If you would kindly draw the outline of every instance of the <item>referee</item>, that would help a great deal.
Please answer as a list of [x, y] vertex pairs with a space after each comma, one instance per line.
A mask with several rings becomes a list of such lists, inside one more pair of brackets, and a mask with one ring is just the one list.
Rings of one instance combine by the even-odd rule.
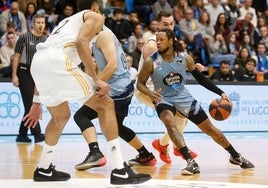
[[[36, 51], [36, 46], [37, 44], [46, 40], [46, 36], [42, 35], [45, 27], [45, 17], [42, 15], [36, 14], [33, 19], [32, 31], [22, 34], [18, 40], [15, 47], [15, 51], [14, 60], [12, 68], [12, 82], [15, 87], [19, 87], [21, 95], [23, 102], [25, 113], [24, 111], [24, 116], [29, 112], [33, 101], [34, 89], [35, 85], [32, 77], [30, 71], [31, 62], [34, 55]], [[24, 122], [21, 121], [18, 135], [15, 142], [31, 142], [31, 139], [27, 136], [28, 128], [24, 126]], [[39, 122], [36, 127], [30, 129], [33, 136], [34, 134], [35, 143], [44, 141], [45, 137], [41, 132], [41, 128]]]

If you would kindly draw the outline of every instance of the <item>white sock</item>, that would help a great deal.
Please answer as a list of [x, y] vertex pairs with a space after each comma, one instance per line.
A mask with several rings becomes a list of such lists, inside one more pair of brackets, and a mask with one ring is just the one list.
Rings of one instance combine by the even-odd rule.
[[55, 152], [56, 146], [50, 146], [45, 143], [44, 144], [43, 149], [39, 164], [38, 166], [39, 168], [48, 169], [49, 165], [51, 164], [54, 152]]
[[117, 139], [119, 138], [108, 141], [109, 148], [111, 152], [111, 161], [112, 169], [116, 169], [114, 168], [120, 169], [124, 168], [123, 164], [124, 162], [122, 156], [122, 155], [119, 144], [119, 139]]

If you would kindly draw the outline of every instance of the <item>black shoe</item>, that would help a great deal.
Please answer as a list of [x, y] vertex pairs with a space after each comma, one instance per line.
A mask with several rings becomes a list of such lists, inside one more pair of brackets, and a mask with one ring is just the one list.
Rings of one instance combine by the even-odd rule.
[[124, 168], [120, 169], [116, 169], [112, 170], [110, 179], [110, 183], [113, 184], [118, 185], [135, 184], [139, 184], [147, 181], [151, 179], [151, 175], [147, 174], [138, 174], [134, 173], [132, 169], [124, 161]]
[[16, 142], [31, 143], [32, 140], [27, 136], [18, 135], [16, 139]]
[[237, 158], [233, 158], [231, 155], [229, 160], [230, 162], [231, 163], [235, 165], [239, 165], [241, 168], [246, 169], [252, 169], [256, 167], [249, 161], [239, 154], [239, 157]]
[[183, 169], [182, 168], [181, 174], [184, 175], [189, 175], [198, 174], [200, 173], [200, 169], [197, 163], [192, 159], [193, 160], [188, 160], [187, 163], [186, 167]]
[[91, 168], [96, 167], [104, 166], [106, 163], [106, 159], [102, 153], [100, 152], [89, 152], [89, 153], [86, 157], [84, 161], [76, 165], [75, 164], [75, 169], [78, 170], [86, 170]]
[[54, 168], [56, 167], [51, 164], [50, 165], [48, 169], [38, 168], [34, 171], [34, 173], [33, 180], [36, 181], [40, 182], [43, 181], [68, 181], [66, 180], [70, 179], [70, 174], [64, 172], [58, 171]]
[[34, 136], [35, 142], [35, 143], [42, 142], [45, 140], [45, 135], [43, 134], [39, 134]]
[[155, 165], [157, 161], [153, 154], [151, 153], [150, 152], [149, 156], [145, 156], [140, 154], [135, 157], [137, 158], [133, 159], [132, 159], [128, 161], [129, 165], [140, 165], [149, 166], [153, 166]]

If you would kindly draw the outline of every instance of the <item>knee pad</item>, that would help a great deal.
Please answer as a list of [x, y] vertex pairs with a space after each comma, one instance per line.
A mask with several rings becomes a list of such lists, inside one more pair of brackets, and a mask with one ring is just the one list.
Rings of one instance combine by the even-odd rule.
[[82, 132], [88, 128], [93, 127], [94, 127], [94, 125], [91, 120], [92, 120], [98, 117], [98, 114], [94, 110], [89, 107], [85, 105], [84, 105], [75, 113], [74, 118], [74, 120]]

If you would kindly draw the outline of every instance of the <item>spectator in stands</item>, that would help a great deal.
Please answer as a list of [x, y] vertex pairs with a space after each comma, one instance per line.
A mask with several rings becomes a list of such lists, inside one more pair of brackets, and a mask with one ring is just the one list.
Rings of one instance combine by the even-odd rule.
[[142, 50], [145, 43], [144, 39], [141, 37], [137, 39], [137, 44], [135, 50], [129, 54], [132, 56], [133, 60], [133, 64], [132, 66], [138, 70], [139, 64], [140, 59]]
[[202, 14], [202, 13], [206, 12], [205, 6], [204, 5], [204, 1], [202, 0], [197, 0], [193, 2], [195, 3], [191, 6], [193, 10], [193, 18], [197, 19], [198, 20], [199, 20]]
[[9, 9], [11, 0], [3, 0], [5, 1], [0, 1], [0, 14], [4, 11], [8, 9]]
[[266, 47], [264, 42], [260, 41], [258, 44], [256, 54], [257, 55], [252, 57], [256, 60], [257, 63], [256, 68], [257, 72], [264, 72], [264, 78], [267, 79], [268, 79], [268, 57], [266, 53], [267, 53], [267, 47]]
[[239, 53], [240, 48], [240, 44], [237, 40], [236, 38], [236, 34], [233, 32], [231, 33], [230, 33], [228, 37], [226, 42], [227, 48], [228, 49], [227, 52], [229, 54], [233, 54], [237, 56]]
[[141, 21], [145, 26], [149, 26], [150, 20], [151, 20], [150, 17], [152, 13], [152, 9], [151, 8], [154, 3], [154, 1], [152, 0], [134, 0], [133, 3], [133, 10], [136, 11], [141, 19]]
[[64, 7], [63, 13], [62, 13], [58, 15], [56, 24], [58, 25], [59, 22], [68, 17], [74, 14], [74, 8], [72, 4], [66, 4]]
[[7, 25], [7, 32], [4, 33], [1, 38], [1, 45], [3, 45], [7, 44], [7, 34], [10, 33], [10, 32], [15, 34], [15, 41], [17, 41], [19, 37], [16, 33], [16, 26], [14, 22], [8, 22]]
[[211, 19], [209, 13], [205, 11], [206, 12], [202, 12], [199, 19], [199, 23], [201, 24], [202, 29], [201, 29], [203, 33], [202, 32], [203, 39], [211, 40], [214, 36], [215, 32], [214, 27], [211, 23]]
[[254, 40], [255, 47], [256, 45], [256, 51], [257, 49], [258, 45], [261, 41], [262, 42], [265, 44], [267, 50], [268, 48], [268, 28], [266, 26], [262, 26], [260, 29], [260, 36], [255, 42]]
[[245, 19], [241, 19], [237, 20], [235, 28], [232, 30], [236, 33], [238, 40], [242, 41], [243, 35], [248, 34], [251, 36], [253, 36], [254, 29], [254, 25], [251, 23], [252, 17], [253, 19], [253, 14], [251, 12], [247, 12], [244, 18]]
[[244, 67], [236, 70], [234, 74], [235, 79], [239, 81], [247, 81], [256, 82], [256, 60], [252, 58], [248, 58]]
[[239, 9], [241, 14], [239, 18], [240, 19], [244, 19], [247, 13], [250, 12], [251, 12], [253, 16], [251, 22], [254, 26], [255, 28], [257, 25], [257, 18], [256, 11], [252, 6], [251, 8], [252, 4], [252, 0], [244, 0], [242, 7]]
[[255, 49], [252, 41], [252, 37], [250, 35], [246, 34], [245, 34], [242, 39], [242, 41], [240, 41], [240, 46], [243, 46], [247, 48], [248, 49], [251, 56], [255, 55]]
[[131, 53], [136, 49], [137, 41], [138, 38], [142, 38], [143, 34], [143, 30], [141, 24], [137, 24], [134, 29], [134, 31], [128, 38], [128, 52]]
[[215, 71], [210, 78], [212, 80], [217, 82], [218, 81], [235, 81], [235, 78], [231, 70], [230, 63], [231, 62], [227, 61], [224, 60], [220, 62], [220, 68]]
[[256, 43], [256, 44], [255, 48], [256, 47], [261, 37], [261, 35], [260, 28], [264, 26], [268, 27], [267, 26], [264, 16], [260, 16], [262, 17], [259, 17], [257, 21], [257, 25], [254, 29], [253, 34], [253, 42]]
[[130, 73], [130, 79], [132, 80], [133, 84], [135, 83], [137, 76], [137, 69], [132, 66], [133, 64], [133, 59], [131, 55], [127, 54], [126, 55], [126, 59], [128, 67], [128, 69]]
[[190, 51], [194, 54], [199, 54], [200, 49], [203, 48], [203, 43], [202, 28], [198, 20], [194, 19], [193, 16], [193, 12], [191, 8], [189, 7], [188, 7], [185, 12], [185, 19], [179, 22], [179, 28], [181, 32], [181, 38], [187, 42], [188, 49], [189, 53]]
[[157, 35], [156, 34], [158, 29], [158, 21], [155, 19], [154, 19], [150, 22], [149, 29], [150, 30], [148, 30], [143, 33], [143, 37], [144, 41], [146, 41], [152, 37]]
[[153, 18], [157, 18], [157, 16], [159, 13], [159, 12], [163, 11], [167, 11], [172, 12], [172, 8], [171, 7], [167, 1], [168, 0], [158, 0], [153, 4], [152, 8]]
[[223, 6], [225, 13], [226, 16], [229, 24], [230, 24], [230, 29], [233, 30], [236, 24], [238, 18], [239, 18], [241, 13], [240, 12], [239, 7], [237, 3], [237, 0], [227, 0], [227, 4], [223, 5]]
[[124, 9], [123, 11], [121, 8], [117, 8], [115, 9], [114, 9], [112, 18], [108, 17], [105, 20], [105, 24], [108, 28], [112, 30], [112, 31], [123, 45], [126, 45], [124, 46], [127, 50], [127, 46], [128, 38], [129, 37], [131, 33], [130, 32], [130, 26], [127, 20], [123, 18]]
[[128, 15], [128, 20], [127, 20], [129, 23], [129, 32], [130, 34], [134, 32], [134, 29], [137, 24], [140, 24], [140, 21], [138, 17], [138, 13], [134, 11], [131, 11]]
[[243, 46], [240, 50], [236, 58], [235, 57], [234, 66], [234, 70], [243, 69], [241, 68], [245, 67], [245, 65], [248, 59], [252, 57], [251, 56], [250, 52], [246, 46]]
[[180, 9], [179, 6], [175, 6], [174, 5], [173, 9], [172, 13], [173, 11], [173, 16], [175, 21], [175, 25], [178, 25], [181, 20], [184, 19], [184, 12], [183, 11], [185, 10]]
[[234, 54], [227, 54], [228, 50], [226, 43], [221, 33], [215, 33], [213, 40], [210, 40], [209, 42], [208, 49], [207, 47], [211, 62], [212, 63], [216, 66], [219, 66], [221, 61], [225, 60], [229, 62], [231, 67], [232, 68], [234, 64], [234, 61], [236, 57]]
[[211, 18], [211, 21], [212, 25], [215, 25], [219, 14], [222, 13], [224, 13], [224, 10], [220, 3], [220, 0], [211, 0], [209, 4], [205, 6], [205, 8], [209, 14]]
[[14, 50], [16, 42], [15, 35], [14, 33], [10, 32], [6, 35], [6, 37], [7, 43], [0, 48], [0, 75], [2, 75], [4, 77], [12, 77], [12, 69], [11, 64], [12, 66], [11, 58], [14, 54]]
[[72, 5], [74, 9], [74, 13], [78, 12], [77, 11], [77, 0], [57, 0], [55, 7], [55, 14], [59, 14], [57, 15], [63, 14], [64, 8], [66, 4], [70, 4]]
[[34, 2], [30, 2], [28, 3], [27, 3], [24, 14], [26, 20], [27, 30], [28, 31], [30, 32], [32, 28], [32, 22], [33, 18], [36, 13], [37, 9], [36, 4], [32, 3]]
[[215, 24], [214, 27], [215, 32], [220, 33], [221, 33], [224, 38], [224, 39], [226, 42], [229, 35], [231, 32], [230, 26], [229, 24], [226, 16], [225, 13], [220, 13], [218, 16]]
[[16, 26], [16, 34], [20, 36], [23, 33], [27, 32], [26, 20], [24, 15], [23, 12], [20, 11], [19, 4], [15, 1], [13, 1], [10, 6], [10, 8], [1, 13], [0, 18], [0, 33], [4, 33], [7, 32], [7, 22], [14, 22]]
[[265, 20], [266, 25], [268, 25], [268, 6], [267, 6], [264, 11], [263, 14], [263, 16]]
[[184, 14], [186, 10], [186, 9], [190, 7], [187, 0], [177, 0], [177, 2], [175, 6]]

